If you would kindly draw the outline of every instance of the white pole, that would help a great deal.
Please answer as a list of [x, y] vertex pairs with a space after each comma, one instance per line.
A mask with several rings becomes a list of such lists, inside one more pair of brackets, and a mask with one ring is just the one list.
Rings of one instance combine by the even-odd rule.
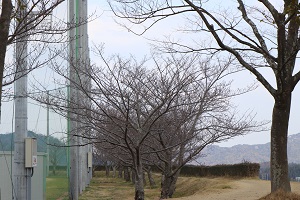
[[[83, 62], [84, 64], [83, 57], [84, 59], [83, 52], [83, 34], [82, 29], [83, 31], [82, 18], [83, 20], [82, 11], [82, 0], [77, 0], [76, 3], [76, 10], [77, 24], [78, 26], [76, 27], [77, 31], [76, 33], [77, 37], [77, 57], [77, 70], [78, 68], [76, 82], [80, 85], [83, 79], [82, 80], [82, 76]], [[81, 146], [78, 146], [78, 165], [79, 181], [78, 179], [79, 185], [79, 192], [80, 194], [84, 191], [83, 184], [84, 186], [83, 179], [83, 162], [82, 164], [83, 158], [83, 138], [79, 136], [77, 139], [78, 139], [78, 144]], [[77, 98], [79, 106], [81, 106], [82, 102], [82, 93], [79, 89], [77, 93]], [[78, 125], [79, 131], [80, 129], [79, 135], [80, 135], [84, 134], [81, 128], [82, 124], [78, 120]]]
[[82, 123], [77, 120], [76, 119], [80, 116], [72, 112], [72, 105], [79, 105], [82, 103], [86, 104], [88, 102], [82, 98], [83, 93], [76, 89], [76, 84], [81, 84], [78, 82], [83, 80], [84, 84], [84, 89], [90, 89], [90, 81], [88, 81], [86, 75], [83, 75], [82, 72], [90, 68], [89, 55], [88, 43], [87, 28], [87, 0], [69, 0], [69, 22], [72, 27], [77, 26], [71, 29], [69, 33], [70, 43], [70, 66], [70, 107], [70, 126], [69, 130], [70, 138], [70, 146], [71, 144], [70, 153], [70, 193], [72, 197], [72, 200], [78, 199], [78, 193], [80, 193], [84, 190], [90, 179], [87, 179], [88, 175], [87, 162], [87, 154], [88, 146], [80, 146], [87, 142], [85, 138], [74, 136], [75, 132], [77, 136], [87, 134], [82, 131], [78, 132]]
[[[70, 171], [69, 182], [70, 186], [69, 197], [70, 200], [78, 200], [79, 192], [79, 188], [78, 159], [78, 139], [76, 136], [77, 130], [76, 114], [73, 113], [74, 105], [76, 105], [77, 99], [77, 92], [75, 87], [75, 83], [77, 78], [76, 71], [75, 67], [77, 66], [77, 56], [78, 56], [76, 28], [71, 28], [69, 31], [69, 70], [70, 86], [69, 93], [70, 91], [69, 100], [69, 110], [70, 108], [69, 117], [69, 130], [70, 148]], [[69, 21], [70, 27], [75, 27], [77, 20], [76, 9], [75, 0], [69, 0]]]
[[[88, 74], [84, 79], [86, 84], [85, 86], [88, 93], [90, 93], [91, 89], [91, 76], [90, 78], [91, 70], [89, 52], [89, 48], [88, 29], [88, 25], [86, 22], [83, 26], [83, 44], [84, 58], [86, 69], [86, 70]], [[86, 186], [88, 186], [92, 177], [92, 169], [88, 169], [87, 167], [87, 163], [84, 163], [86, 176], [85, 175], [86, 182]], [[82, 4], [82, 8], [83, 12], [82, 17], [85, 19], [87, 19], [88, 15], [88, 4], [87, 0], [83, 0]], [[88, 160], [87, 156], [89, 151], [90, 153], [91, 149], [91, 146], [92, 145], [88, 144], [85, 149], [84, 154], [85, 155], [84, 160], [86, 161]], [[90, 109], [91, 109], [91, 101], [87, 98], [85, 103], [87, 108]], [[87, 139], [84, 141], [88, 143], [91, 141], [88, 139]], [[90, 137], [91, 133], [86, 133], [88, 137], [89, 135]], [[91, 110], [89, 113], [90, 116], [91, 112]]]
[[[13, 189], [14, 199], [21, 200], [31, 200], [31, 184], [30, 169], [25, 169], [25, 139], [27, 136], [27, 72], [27, 55], [28, 57], [27, 48], [27, 37], [22, 34], [22, 35], [17, 36], [16, 49], [16, 72], [15, 93], [15, 125], [14, 148], [14, 172]], [[25, 18], [27, 10], [27, 0], [21, 0], [17, 5], [18, 16], [21, 20], [18, 25], [22, 25], [26, 22]]]
[[[89, 74], [90, 65], [89, 56], [88, 39], [87, 24], [86, 22], [80, 26], [82, 48], [82, 71]], [[82, 147], [81, 155], [82, 154], [81, 159], [82, 157], [82, 189], [84, 190], [86, 186], [88, 186], [90, 181], [89, 178], [89, 172], [87, 164], [88, 158], [88, 144]], [[87, 0], [82, 0], [81, 3], [81, 19], [85, 21], [87, 21]], [[87, 74], [83, 74], [81, 80], [83, 80], [84, 84], [84, 89], [87, 92], [91, 91], [90, 90], [90, 78]], [[83, 103], [85, 108], [86, 106], [87, 110], [90, 105], [90, 102], [88, 98], [82, 98], [84, 99]], [[82, 142], [86, 144], [90, 141], [88, 139], [84, 138]], [[88, 130], [82, 134], [88, 136], [90, 135]], [[87, 118], [90, 116], [86, 116]]]
[[48, 102], [47, 107], [47, 165], [46, 174], [48, 177], [49, 173], [49, 160], [50, 162], [49, 155], [50, 151], [49, 150], [49, 127], [50, 129], [49, 124], [49, 106], [50, 108], [49, 101], [49, 91], [47, 91], [47, 102], [48, 100], [47, 104]]

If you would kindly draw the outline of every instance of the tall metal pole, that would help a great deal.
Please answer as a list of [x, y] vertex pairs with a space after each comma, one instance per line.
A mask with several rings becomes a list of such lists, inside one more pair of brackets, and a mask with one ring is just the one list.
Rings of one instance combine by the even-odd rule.
[[[84, 77], [85, 89], [89, 94], [91, 90], [91, 79], [90, 75], [91, 71], [90, 63], [88, 39], [88, 25], [89, 24], [85, 23], [82, 26], [82, 41], [83, 45], [82, 45], [84, 65], [84, 71], [88, 74]], [[83, 169], [84, 167], [83, 174], [83, 178], [85, 181], [85, 186], [88, 186], [92, 177], [92, 169], [88, 169], [87, 164], [88, 163], [83, 162]], [[91, 145], [89, 144], [90, 140], [86, 138], [84, 142], [88, 144], [84, 147], [83, 156], [83, 161], [87, 161], [88, 159], [88, 152], [91, 151]], [[88, 14], [87, 12], [88, 4], [87, 0], [82, 0], [82, 6], [81, 4], [82, 10], [82, 15], [81, 15], [83, 19], [87, 19]], [[84, 103], [87, 109], [91, 109], [91, 101], [87, 97]], [[88, 118], [92, 117], [91, 116], [91, 111], [89, 111], [87, 115], [90, 115], [86, 117]], [[87, 133], [84, 133], [88, 136], [90, 136], [90, 130], [87, 130]]]
[[49, 151], [50, 153], [49, 148], [49, 127], [50, 129], [49, 124], [49, 106], [50, 108], [49, 101], [49, 91], [47, 91], [47, 102], [48, 100], [47, 105], [47, 165], [46, 174], [48, 177], [49, 173], [49, 160], [50, 162], [49, 155]]
[[83, 191], [88, 183], [87, 154], [88, 146], [81, 146], [88, 141], [79, 136], [86, 134], [79, 128], [84, 124], [78, 121], [80, 114], [71, 111], [75, 105], [77, 109], [79, 105], [87, 104], [87, 102], [82, 92], [75, 86], [84, 83], [82, 88], [86, 90], [91, 88], [86, 76], [83, 72], [90, 67], [89, 60], [88, 40], [87, 35], [87, 0], [69, 0], [69, 22], [72, 27], [69, 32], [70, 46], [70, 57], [69, 55], [70, 62], [69, 66], [70, 68], [70, 85], [69, 104], [70, 110], [69, 114], [70, 118], [69, 124], [70, 150], [70, 199], [74, 200], [78, 199], [78, 195]]
[[[83, 58], [83, 45], [82, 41], [83, 37], [82, 27], [83, 27], [81, 23], [83, 18], [82, 13], [82, 0], [77, 0], [75, 8], [76, 8], [76, 21], [77, 19], [76, 35], [77, 39], [76, 40], [76, 45], [77, 49], [76, 53], [77, 63], [77, 80], [76, 80], [79, 85], [81, 85], [82, 79], [82, 75], [81, 77], [83, 64], [84, 63]], [[80, 194], [84, 191], [83, 185], [83, 181], [84, 181], [82, 176], [83, 172], [83, 153], [82, 155], [83, 147], [83, 138], [79, 136], [78, 138], [77, 136], [79, 146], [78, 147], [78, 169], [79, 177], [78, 175], [79, 188], [79, 192]], [[80, 107], [82, 103], [82, 93], [79, 89], [77, 92], [77, 102]], [[81, 124], [78, 120], [77, 125], [80, 131], [76, 132], [80, 135], [83, 135], [81, 127], [82, 123]]]
[[78, 162], [78, 139], [76, 135], [77, 127], [76, 115], [74, 112], [77, 100], [76, 80], [77, 78], [76, 71], [77, 63], [78, 65], [77, 56], [78, 56], [76, 26], [77, 28], [76, 21], [77, 23], [76, 6], [77, 0], [69, 0], [69, 23], [70, 27], [69, 34], [69, 68], [70, 72], [69, 77], [70, 81], [69, 92], [70, 92], [69, 97], [69, 127], [70, 151], [70, 171], [69, 182], [70, 186], [69, 197], [70, 200], [78, 200], [79, 192], [79, 183]]
[[[21, 200], [31, 200], [31, 184], [30, 169], [25, 169], [25, 139], [27, 136], [27, 72], [27, 55], [28, 57], [27, 48], [27, 37], [22, 34], [22, 35], [17, 36], [16, 49], [16, 77], [17, 81], [15, 83], [15, 126], [14, 149], [14, 181], [13, 179], [14, 187], [14, 199]], [[27, 0], [20, 0], [17, 4], [17, 14], [20, 20], [19, 24], [20, 26], [24, 25], [26, 16], [27, 8]]]
[[[89, 57], [88, 40], [87, 25], [87, 0], [80, 0], [80, 12], [79, 10], [81, 22], [82, 21], [83, 21], [81, 25], [79, 27], [79, 36], [80, 34], [79, 40], [80, 46], [81, 48], [79, 49], [80, 55], [80, 63], [81, 63], [80, 67], [80, 71], [84, 73], [80, 73], [80, 80], [82, 80], [83, 86], [83, 91], [84, 89], [86, 93], [90, 91], [90, 83], [89, 70], [90, 66]], [[87, 160], [88, 162], [88, 139], [84, 138], [80, 138], [81, 142], [81, 143], [85, 145], [80, 147], [80, 155], [81, 163], [80, 167], [81, 177], [80, 181], [81, 185], [80, 184], [81, 191], [85, 190], [85, 187], [89, 184], [88, 173]], [[85, 96], [83, 92], [80, 94], [78, 94], [82, 96], [82, 98], [80, 98], [82, 102], [81, 102], [84, 108], [87, 110], [90, 105], [88, 98]], [[85, 130], [87, 131], [81, 133], [82, 135], [89, 136], [89, 130]], [[86, 116], [87, 118], [90, 116]]]

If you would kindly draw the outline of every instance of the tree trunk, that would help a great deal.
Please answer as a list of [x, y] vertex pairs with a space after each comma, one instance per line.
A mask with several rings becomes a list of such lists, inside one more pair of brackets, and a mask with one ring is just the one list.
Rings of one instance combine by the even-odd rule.
[[131, 173], [132, 171], [131, 175], [132, 179], [132, 183], [135, 184], [136, 180], [136, 175], [135, 170], [132, 169]]
[[[0, 106], [1, 106], [2, 94], [2, 86], [4, 70], [6, 53], [7, 51], [7, 44], [11, 19], [13, 7], [11, 0], [2, 0], [1, 14], [0, 19], [0, 64]], [[0, 112], [1, 110], [1, 108], [0, 107]]]
[[53, 165], [52, 168], [53, 175], [56, 175], [56, 165]]
[[113, 178], [117, 177], [116, 176], [116, 174], [117, 168], [116, 170], [117, 166], [115, 165], [112, 166], [113, 170]]
[[[136, 168], [135, 179], [136, 179], [135, 182], [135, 200], [144, 200], [144, 186], [143, 175], [143, 171], [141, 162], [138, 162], [138, 164]], [[135, 171], [134, 169], [133, 171]]]
[[164, 175], [162, 180], [161, 187], [161, 195], [160, 199], [166, 199], [169, 197], [168, 193], [169, 195], [169, 190], [171, 183], [171, 177], [170, 177], [166, 175]]
[[126, 181], [127, 182], [131, 181], [130, 180], [130, 174], [127, 166], [126, 168], [125, 166], [124, 171], [124, 178]]
[[176, 185], [180, 172], [179, 172], [180, 170], [174, 174], [171, 178], [171, 184], [169, 188], [169, 192], [168, 197], [171, 198], [172, 198], [173, 195], [175, 191], [176, 187]]
[[96, 173], [96, 168], [95, 164], [92, 168], [92, 176], [95, 177], [96, 176], [95, 171]]
[[[169, 173], [165, 175], [162, 183], [161, 194], [161, 199], [165, 199], [172, 198], [173, 195], [175, 191], [176, 187], [176, 183], [178, 179], [180, 172], [180, 170], [173, 175], [169, 175], [171, 174]], [[169, 172], [171, 172], [170, 170]]]
[[57, 162], [57, 152], [55, 152], [54, 155], [54, 157], [51, 163], [52, 165], [52, 169], [53, 175], [56, 175], [56, 167], [58, 163]]
[[152, 188], [156, 186], [156, 184], [154, 180], [152, 175], [152, 171], [150, 166], [149, 165], [146, 171], [148, 176], [148, 178], [150, 185], [151, 189]]
[[270, 164], [271, 172], [271, 191], [274, 192], [280, 189], [288, 192], [291, 191], [290, 181], [288, 177], [288, 165], [287, 150], [287, 146], [288, 128], [290, 112], [291, 102], [291, 93], [286, 92], [284, 95], [281, 95], [281, 98], [275, 98], [275, 102], [273, 110], [272, 120], [271, 135], [271, 160]]
[[120, 165], [119, 164], [118, 171], [118, 178], [122, 178], [123, 176], [123, 167]]
[[110, 171], [110, 166], [107, 161], [106, 163], [105, 161], [105, 165], [106, 177], [109, 177]]
[[144, 187], [145, 187], [147, 183], [146, 180], [145, 171], [143, 171], [143, 181]]

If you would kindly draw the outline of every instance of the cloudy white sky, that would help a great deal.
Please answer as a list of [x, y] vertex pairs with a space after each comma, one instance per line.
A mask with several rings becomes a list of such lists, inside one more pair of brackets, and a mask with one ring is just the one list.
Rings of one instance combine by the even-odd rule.
[[[105, 45], [106, 53], [110, 53], [131, 54], [141, 56], [144, 54], [149, 54], [149, 41], [143, 38], [161, 38], [170, 34], [174, 34], [181, 24], [178, 18], [169, 18], [171, 19], [157, 24], [144, 35], [142, 36], [138, 36], [128, 31], [113, 21], [116, 20], [122, 22], [113, 15], [109, 10], [107, 3], [102, 2], [100, 6], [99, 1], [89, 1], [90, 6], [89, 9], [91, 13], [94, 9], [98, 14], [98, 11], [103, 11], [103, 15], [89, 25], [89, 30], [90, 40], [95, 44], [103, 42]], [[259, 86], [256, 90], [247, 94], [237, 97], [234, 101], [240, 111], [251, 111], [255, 114], [256, 112], [256, 120], [271, 120], [273, 103], [274, 103], [273, 99], [263, 87]], [[270, 142], [270, 135], [269, 131], [263, 131], [265, 132], [252, 133], [245, 136], [241, 136], [220, 144], [223, 146], [231, 146], [239, 144], [260, 144]], [[300, 132], [300, 102], [300, 86], [298, 85], [295, 89], [293, 96], [292, 109], [290, 120], [289, 134], [295, 134]], [[242, 85], [245, 86], [254, 82], [255, 78], [248, 71], [239, 73], [235, 78], [233, 84], [237, 87]], [[274, 5], [279, 6], [283, 4], [278, 0], [273, 0]], [[179, 38], [182, 42], [185, 38]], [[217, 0], [214, 2], [223, 2]]]
[[[169, 20], [158, 24], [151, 29], [142, 36], [138, 36], [126, 30], [114, 21], [117, 20], [107, 5], [106, 1], [89, 0], [89, 14], [95, 13], [97, 18], [88, 24], [89, 31], [90, 47], [92, 48], [94, 44], [105, 43], [105, 54], [108, 55], [116, 53], [125, 56], [134, 55], [139, 58], [150, 53], [149, 41], [144, 38], [161, 38], [172, 33], [175, 34], [179, 23], [178, 19], [172, 18]], [[256, 90], [238, 97], [234, 101], [239, 111], [251, 111], [256, 114], [256, 120], [271, 120], [273, 102], [272, 98], [261, 85]], [[28, 129], [44, 134], [46, 133], [46, 110], [34, 102], [30, 102], [28, 109]], [[222, 146], [231, 146], [239, 144], [260, 144], [269, 142], [270, 138], [269, 131], [255, 133], [251, 133], [245, 136], [241, 136], [219, 144]], [[297, 86], [293, 95], [292, 110], [290, 120], [289, 134], [295, 134], [300, 132], [300, 127], [299, 123], [300, 115], [300, 86]], [[13, 118], [11, 114], [13, 109], [13, 103], [4, 103], [2, 106], [2, 114], [0, 127], [1, 133], [11, 132], [13, 129]], [[60, 138], [64, 135], [56, 134], [66, 127], [66, 121], [53, 113], [50, 113], [50, 134], [54, 134]], [[248, 72], [240, 72], [234, 79], [233, 85], [238, 87], [242, 85], [245, 86], [254, 82], [254, 77]], [[67, 19], [67, 13], [66, 8], [56, 12], [56, 14]], [[184, 41], [184, 38], [179, 39]]]

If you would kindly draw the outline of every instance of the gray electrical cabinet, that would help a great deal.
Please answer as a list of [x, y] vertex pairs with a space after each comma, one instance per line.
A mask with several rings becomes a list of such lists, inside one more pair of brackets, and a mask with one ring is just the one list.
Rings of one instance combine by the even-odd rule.
[[[13, 192], [12, 188], [13, 188], [12, 184], [13, 176], [14, 172], [12, 171], [14, 159], [12, 154], [14, 153], [9, 151], [3, 151], [5, 152], [0, 152], [0, 200], [12, 200]], [[32, 200], [46, 200], [46, 164], [47, 158], [45, 153], [42, 153], [38, 152], [37, 155], [37, 165], [38, 166], [34, 167], [34, 171], [33, 175], [31, 179], [31, 194]]]
[[88, 152], [88, 158], [87, 156], [88, 160], [87, 164], [88, 170], [91, 170], [92, 168], [92, 152]]
[[36, 138], [25, 138], [25, 168], [32, 168], [37, 166], [37, 142]]

